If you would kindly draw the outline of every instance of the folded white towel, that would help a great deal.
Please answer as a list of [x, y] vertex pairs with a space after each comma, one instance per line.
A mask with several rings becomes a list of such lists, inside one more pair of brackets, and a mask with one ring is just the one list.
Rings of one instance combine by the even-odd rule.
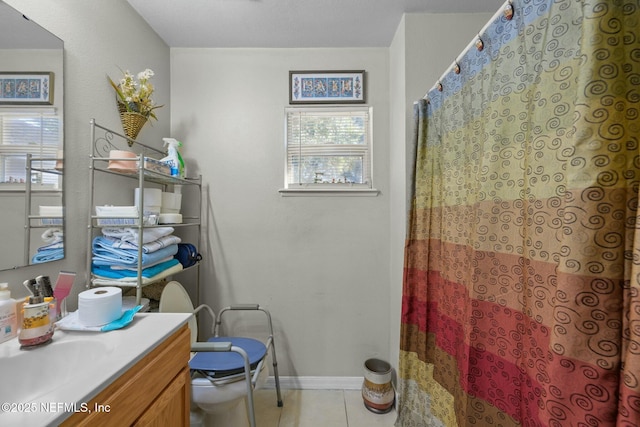
[[64, 234], [62, 229], [58, 228], [49, 228], [44, 231], [44, 232], [41, 237], [44, 242], [51, 244], [56, 243], [63, 242], [63, 236]]
[[[137, 244], [139, 239], [139, 230], [132, 228], [109, 228], [107, 227], [102, 229], [102, 234], [105, 236], [121, 239], [122, 241]], [[145, 244], [155, 241], [174, 232], [174, 227], [158, 227], [156, 228], [147, 228], [143, 230], [143, 236], [142, 243]]]

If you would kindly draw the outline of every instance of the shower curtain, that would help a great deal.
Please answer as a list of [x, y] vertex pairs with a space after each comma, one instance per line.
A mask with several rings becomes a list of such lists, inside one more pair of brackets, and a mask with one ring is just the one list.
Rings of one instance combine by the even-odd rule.
[[428, 426], [594, 426], [640, 426], [640, 218], [638, 208], [640, 173], [640, 0], [515, 0], [512, 20], [501, 14], [479, 36], [483, 45], [471, 47], [415, 107], [415, 159], [404, 267], [398, 392], [399, 396], [397, 427]]

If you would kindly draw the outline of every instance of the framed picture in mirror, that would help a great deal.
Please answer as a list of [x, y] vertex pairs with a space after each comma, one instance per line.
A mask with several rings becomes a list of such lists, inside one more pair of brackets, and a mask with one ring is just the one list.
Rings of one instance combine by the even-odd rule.
[[0, 105], [53, 105], [53, 72], [0, 72]]

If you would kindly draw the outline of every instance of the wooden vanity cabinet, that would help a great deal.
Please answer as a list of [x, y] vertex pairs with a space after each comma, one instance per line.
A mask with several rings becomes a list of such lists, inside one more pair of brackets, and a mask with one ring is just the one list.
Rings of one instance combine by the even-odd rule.
[[188, 364], [190, 352], [190, 332], [187, 325], [183, 325], [180, 329], [153, 350], [86, 404], [86, 411], [79, 411], [63, 422], [62, 426], [161, 426], [189, 427], [190, 390], [190, 374]]

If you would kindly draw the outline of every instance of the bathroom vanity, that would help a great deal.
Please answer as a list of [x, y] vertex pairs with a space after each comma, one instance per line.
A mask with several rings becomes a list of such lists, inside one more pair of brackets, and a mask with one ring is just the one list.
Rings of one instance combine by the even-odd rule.
[[168, 425], [177, 427], [189, 425], [189, 401], [190, 377], [188, 364], [190, 348], [190, 332], [185, 324], [179, 329], [108, 386], [94, 398], [86, 402], [87, 412], [76, 412], [61, 426], [127, 426]]
[[0, 426], [47, 426], [51, 425], [74, 426], [141, 426], [158, 425], [189, 426], [190, 378], [188, 364], [190, 353], [190, 332], [187, 325], [189, 315], [173, 313], [139, 313], [125, 329], [106, 332], [56, 331], [50, 344], [29, 350], [21, 350], [16, 339], [0, 344], [0, 373], [12, 387], [0, 390], [0, 400], [4, 402], [0, 417]]

